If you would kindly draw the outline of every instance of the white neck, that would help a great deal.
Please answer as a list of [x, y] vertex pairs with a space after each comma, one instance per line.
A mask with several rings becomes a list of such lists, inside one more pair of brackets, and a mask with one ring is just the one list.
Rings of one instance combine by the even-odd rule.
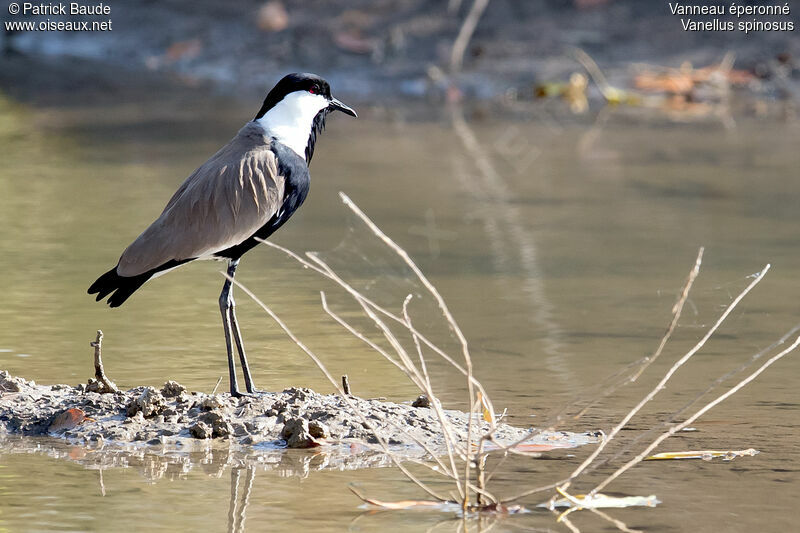
[[303, 91], [296, 91], [287, 95], [259, 119], [257, 121], [264, 129], [270, 135], [305, 159], [305, 153], [312, 129], [314, 117], [330, 104], [324, 96]]

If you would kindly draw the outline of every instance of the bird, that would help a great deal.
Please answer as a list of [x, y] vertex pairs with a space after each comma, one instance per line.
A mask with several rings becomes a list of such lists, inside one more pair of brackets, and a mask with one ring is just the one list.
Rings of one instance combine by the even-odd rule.
[[168, 202], [158, 218], [125, 249], [114, 267], [99, 277], [88, 289], [88, 294], [96, 294], [96, 302], [105, 299], [110, 307], [119, 307], [149, 280], [196, 260], [211, 259], [227, 261], [227, 275], [219, 299], [226, 344], [231, 396], [244, 397], [238, 386], [233, 350], [234, 343], [238, 353], [247, 395], [258, 393], [254, 385], [235, 312], [232, 282], [242, 256], [285, 224], [306, 199], [310, 184], [309, 166], [317, 139], [324, 128], [327, 115], [336, 110], [357, 118], [356, 111], [332, 96], [329, 83], [317, 74], [293, 73], [285, 76], [270, 90], [254, 119], [246, 123], [231, 140], [186, 178]]

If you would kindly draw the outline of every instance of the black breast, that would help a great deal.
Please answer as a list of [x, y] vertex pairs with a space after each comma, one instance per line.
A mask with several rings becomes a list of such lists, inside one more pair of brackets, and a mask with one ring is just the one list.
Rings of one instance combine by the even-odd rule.
[[310, 184], [310, 175], [306, 161], [292, 150], [273, 139], [270, 148], [275, 153], [278, 166], [279, 175], [284, 176], [285, 182], [284, 194], [281, 205], [277, 213], [255, 233], [243, 242], [214, 254], [218, 257], [236, 260], [259, 243], [256, 239], [266, 239], [287, 221], [303, 203], [308, 193]]

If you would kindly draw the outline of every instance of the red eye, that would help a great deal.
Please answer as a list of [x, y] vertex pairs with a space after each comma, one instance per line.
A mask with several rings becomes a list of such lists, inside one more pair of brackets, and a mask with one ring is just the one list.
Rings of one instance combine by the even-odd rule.
[[316, 86], [312, 86], [312, 87], [308, 89], [308, 92], [312, 94], [317, 94], [318, 91]]

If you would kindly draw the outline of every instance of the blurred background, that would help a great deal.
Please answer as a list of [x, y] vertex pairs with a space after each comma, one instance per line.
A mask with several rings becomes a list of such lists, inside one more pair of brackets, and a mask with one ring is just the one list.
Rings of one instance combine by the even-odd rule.
[[[223, 279], [215, 262], [192, 265], [149, 283], [120, 309], [110, 310], [85, 294], [86, 288], [157, 215], [180, 182], [254, 116], [268, 90], [287, 72], [312, 71], [329, 79], [335, 96], [359, 110], [359, 120], [333, 114], [314, 154], [311, 196], [273, 240], [296, 251], [318, 250], [333, 267], [376, 300], [397, 311], [408, 293], [417, 326], [457, 354], [457, 343], [413, 275], [342, 206], [336, 193], [343, 190], [386, 232], [410, 253], [443, 294], [470, 341], [478, 377], [515, 425], [540, 425], [615, 372], [655, 350], [699, 246], [706, 246], [704, 264], [671, 345], [641, 380], [614, 393], [565, 430], [609, 429], [697, 339], [765, 263], [774, 265], [766, 279], [736, 310], [718, 334], [643, 414], [630, 432], [661, 431], [679, 409], [698, 398], [709, 401], [708, 387], [732, 369], [721, 391], [800, 321], [800, 244], [797, 215], [800, 198], [797, 104], [800, 46], [794, 2], [784, 15], [680, 15], [668, 3], [619, 0], [280, 1], [109, 1], [110, 14], [93, 16], [11, 15], [4, 2], [0, 84], [0, 368], [38, 382], [78, 384], [91, 376], [94, 331], [103, 328], [105, 369], [119, 386], [160, 385], [168, 378], [209, 393], [227, 368], [217, 300]], [[639, 527], [693, 531], [791, 530], [797, 522], [790, 509], [800, 494], [797, 379], [800, 363], [790, 357], [661, 450], [758, 448], [762, 454], [728, 463], [643, 464], [613, 487], [621, 494], [657, 494], [664, 504], [655, 509], [618, 511], [617, 517]], [[232, 491], [240, 475], [225, 452], [166, 465], [156, 450], [129, 451], [115, 463], [133, 465], [140, 476], [118, 468], [98, 473], [78, 448], [56, 443], [11, 446], [3, 440], [0, 530], [108, 530], [97, 510], [117, 518], [115, 526], [153, 530], [238, 528]], [[376, 333], [345, 295], [279, 253], [262, 246], [246, 255], [236, 276], [278, 313], [336, 374], [348, 374], [355, 394], [407, 402], [418, 394], [411, 384], [331, 320], [320, 308], [319, 290], [325, 290], [333, 307], [369, 334]], [[280, 524], [334, 531], [434, 528], [441, 516], [361, 515], [344, 488], [351, 481], [388, 500], [419, 496], [397, 471], [330, 471], [324, 459], [290, 454], [286, 464], [258, 467], [246, 529], [265, 530]], [[333, 391], [312, 363], [242, 294], [236, 300], [257, 386], [271, 391], [296, 386]], [[584, 451], [543, 461], [511, 461], [497, 479], [499, 490], [555, 480], [572, 470]], [[435, 358], [430, 370], [448, 407], [463, 408], [463, 382]], [[8, 22], [110, 22], [110, 31], [24, 31]], [[560, 528], [549, 514], [531, 514], [514, 523], [526, 527]], [[717, 27], [732, 21], [734, 31], [683, 29], [690, 19]], [[605, 475], [627, 457], [623, 452], [587, 479]], [[573, 522], [590, 530], [606, 523], [585, 516]], [[741, 1], [744, 9], [767, 4]]]
[[[559, 83], [569, 83], [570, 75], [597, 75], [575, 56], [576, 47], [595, 59], [613, 87], [686, 96], [694, 102], [726, 84], [749, 89], [767, 102], [797, 98], [794, 78], [799, 44], [794, 30], [800, 16], [786, 3], [788, 15], [697, 15], [673, 13], [677, 8], [692, 9], [692, 4], [622, 0], [543, 0], [527, 2], [454, 0], [427, 2], [420, 0], [382, 1], [245, 1], [222, 5], [215, 1], [108, 2], [109, 15], [71, 16], [2, 13], [6, 27], [3, 45], [6, 55], [3, 72], [8, 85], [22, 86], [35, 79], [33, 68], [18, 73], [10, 56], [24, 54], [30, 67], [37, 62], [72, 66], [77, 81], [80, 69], [93, 77], [91, 85], [115, 79], [112, 68], [131, 73], [161, 73], [188, 85], [207, 84], [238, 96], [248, 89], [260, 94], [286, 71], [315, 71], [328, 78], [342, 95], [361, 99], [376, 105], [422, 99], [435, 102], [446, 96], [510, 104], [555, 92]], [[26, 23], [73, 21], [110, 22], [109, 31], [9, 31], [9, 22]], [[685, 29], [689, 23], [733, 24], [734, 30], [693, 31]], [[607, 87], [595, 77], [586, 92], [594, 98]], [[730, 3], [742, 10], [765, 6], [763, 2]], [[763, 102], [752, 102], [753, 112], [762, 112]], [[586, 82], [573, 80], [574, 93]], [[711, 70], [721, 65], [723, 73], [718, 76]]]

